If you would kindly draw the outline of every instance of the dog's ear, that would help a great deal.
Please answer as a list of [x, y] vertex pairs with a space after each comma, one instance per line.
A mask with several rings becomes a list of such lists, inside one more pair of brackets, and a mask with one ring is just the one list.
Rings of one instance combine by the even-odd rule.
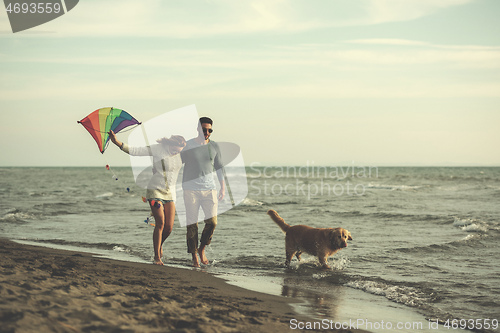
[[348, 234], [348, 240], [353, 240], [353, 239], [350, 232], [346, 230]]
[[339, 234], [337, 229], [331, 229], [329, 233], [329, 235], [330, 239], [334, 239], [336, 235], [337, 237]]
[[337, 229], [332, 229], [329, 234], [330, 242], [333, 247], [336, 248], [340, 247], [340, 243], [341, 235], [340, 231]]

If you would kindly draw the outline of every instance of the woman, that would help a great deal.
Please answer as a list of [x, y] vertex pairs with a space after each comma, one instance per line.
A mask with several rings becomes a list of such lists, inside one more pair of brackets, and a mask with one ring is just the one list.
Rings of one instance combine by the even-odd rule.
[[155, 228], [153, 234], [154, 260], [154, 264], [163, 265], [161, 258], [163, 254], [162, 246], [164, 242], [170, 234], [173, 228], [175, 213], [175, 203], [174, 203], [176, 191], [175, 186], [177, 181], [177, 177], [182, 164], [180, 153], [187, 143], [182, 136], [174, 136], [157, 140], [158, 144], [145, 147], [132, 147], [118, 140], [114, 132], [109, 132], [110, 140], [123, 151], [134, 156], [153, 156], [153, 173], [148, 178], [146, 197], [148, 201], [155, 220]]

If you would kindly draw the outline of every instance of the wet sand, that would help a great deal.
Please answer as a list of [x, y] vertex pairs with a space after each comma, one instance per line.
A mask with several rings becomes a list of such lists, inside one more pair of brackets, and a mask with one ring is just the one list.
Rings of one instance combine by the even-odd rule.
[[5, 332], [217, 332], [291, 332], [290, 323], [291, 319], [311, 320], [295, 313], [290, 305], [291, 299], [252, 291], [228, 284], [223, 280], [198, 269], [186, 269], [98, 258], [88, 253], [73, 252], [21, 244], [0, 238], [0, 331]]

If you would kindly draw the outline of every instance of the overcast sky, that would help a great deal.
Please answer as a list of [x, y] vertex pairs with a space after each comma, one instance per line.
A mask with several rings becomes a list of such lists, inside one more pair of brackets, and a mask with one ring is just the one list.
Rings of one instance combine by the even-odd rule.
[[[93, 139], [77, 121], [98, 108], [112, 106], [126, 110], [140, 121], [146, 121], [168, 111], [195, 104], [199, 114], [214, 118], [213, 140], [233, 142], [240, 145], [246, 165], [351, 165], [500, 165], [500, 1], [496, 0], [200, 0], [84, 0], [62, 17], [32, 29], [13, 34], [3, 7], [0, 11], [0, 166], [74, 166], [129, 165], [128, 156], [111, 146], [102, 157]], [[127, 142], [127, 132], [118, 137]]]

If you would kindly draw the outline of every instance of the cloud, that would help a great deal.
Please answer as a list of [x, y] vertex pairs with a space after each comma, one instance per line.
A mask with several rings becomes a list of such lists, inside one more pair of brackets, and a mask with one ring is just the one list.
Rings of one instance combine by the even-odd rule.
[[369, 20], [370, 24], [377, 24], [390, 22], [407, 21], [417, 19], [429, 15], [446, 8], [452, 7], [474, 2], [475, 0], [404, 0], [370, 0], [367, 5]]
[[447, 67], [457, 67], [475, 69], [487, 68], [496, 69], [500, 68], [500, 46], [464, 45], [450, 45], [434, 44], [420, 41], [399, 39], [360, 39], [345, 41], [348, 44], [368, 46], [359, 50], [354, 50], [350, 52], [351, 59], [358, 59], [359, 62], [377, 64], [397, 65], [398, 64], [416, 65], [421, 64], [441, 64]]
[[44, 64], [46, 73], [17, 72], [3, 75], [4, 84], [0, 92], [0, 100], [45, 99], [85, 99], [91, 96], [95, 99], [122, 99], [126, 98], [151, 100], [181, 98], [260, 98], [302, 98], [306, 99], [365, 98], [470, 97], [500, 97], [500, 85], [495, 78], [500, 68], [500, 47], [441, 45], [409, 40], [376, 39], [372, 40], [353, 40], [335, 44], [307, 44], [284, 47], [270, 46], [258, 49], [248, 48], [212, 48], [156, 50], [131, 50], [121, 49], [103, 50], [96, 56], [94, 50], [75, 50], [74, 54], [22, 55], [3, 56], [3, 66], [8, 69], [12, 63], [18, 68], [33, 68], [33, 64]]
[[286, 6], [286, 1], [282, 0], [231, 1], [225, 0], [212, 0], [208, 1], [198, 0], [169, 1], [153, 0], [144, 1], [130, 0], [121, 0], [117, 2], [113, 0], [81, 1], [75, 9], [64, 16], [34, 29], [41, 31], [57, 31], [56, 37], [83, 36], [104, 37], [115, 36], [138, 37], [159, 36], [175, 38], [184, 38], [258, 32], [279, 29], [287, 20], [283, 16], [282, 7]]
[[426, 42], [411, 40], [400, 39], [380, 38], [373, 38], [371, 39], [364, 39], [350, 40], [345, 42], [348, 43], [356, 44], [375, 45], [381, 45], [402, 46], [430, 46], [431, 44]]
[[73, 53], [37, 53], [35, 57], [31, 52], [19, 54], [8, 52], [0, 54], [0, 60], [4, 65], [15, 63], [65, 64], [76, 65], [75, 69], [86, 66], [112, 68], [138, 73], [143, 69], [154, 68], [165, 68], [174, 70], [191, 69], [237, 69], [241, 71], [276, 70], [280, 68], [295, 67], [299, 69], [306, 67], [327, 67], [333, 69], [348, 69], [352, 66], [386, 65], [394, 67], [406, 65], [434, 65], [475, 69], [480, 68], [500, 69], [500, 46], [462, 45], [443, 45], [414, 40], [392, 39], [358, 39], [335, 43], [291, 44], [287, 46], [264, 46], [257, 48], [242, 46], [236, 47], [226, 46], [214, 47], [210, 45], [196, 48], [170, 47], [166, 50], [161, 48], [137, 49], [129, 49], [122, 44], [111, 49], [88, 49], [83, 46]]
[[[252, 34], [269, 32], [278, 33], [291, 33], [331, 27], [370, 25], [391, 22], [412, 20], [449, 7], [466, 4], [473, 0], [333, 0], [317, 0], [313, 2], [302, 0], [193, 0], [173, 1], [151, 0], [146, 1], [128, 0], [88, 0], [80, 2], [76, 9], [59, 18], [29, 31], [51, 31], [57, 33], [46, 35], [52, 37], [83, 36], [103, 37], [110, 36], [160, 36], [174, 38], [201, 38], [210, 36]], [[3, 29], [7, 19], [4, 12], [0, 17]]]

